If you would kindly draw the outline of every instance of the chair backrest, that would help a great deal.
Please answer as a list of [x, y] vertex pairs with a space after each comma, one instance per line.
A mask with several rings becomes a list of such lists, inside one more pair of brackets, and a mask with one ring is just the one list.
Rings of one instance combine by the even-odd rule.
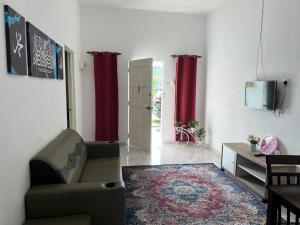
[[[300, 184], [300, 172], [289, 172], [273, 171], [272, 166], [273, 165], [292, 165], [297, 166], [295, 165], [300, 165], [300, 156], [298, 155], [267, 155], [266, 157], [267, 171], [267, 177], [268, 185], [273, 185], [273, 177], [277, 177], [277, 183], [278, 185], [282, 184], [281, 179], [282, 177], [286, 177], [286, 184], [290, 184], [293, 182], [297, 184]], [[290, 179], [294, 178], [294, 181]]]
[[85, 144], [83, 140], [79, 134], [74, 130], [70, 129], [66, 129], [60, 134], [52, 141], [46, 146], [34, 157], [30, 161], [30, 168], [31, 184], [32, 186], [48, 184], [71, 183], [78, 182], [86, 162], [87, 157], [87, 153]]

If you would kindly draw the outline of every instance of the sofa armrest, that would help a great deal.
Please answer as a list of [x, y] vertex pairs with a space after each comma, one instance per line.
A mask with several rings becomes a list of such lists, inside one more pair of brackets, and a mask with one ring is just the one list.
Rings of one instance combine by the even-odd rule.
[[120, 152], [119, 143], [100, 142], [87, 142], [85, 143], [87, 148], [88, 159], [102, 158], [109, 157], [118, 157], [120, 156]]
[[26, 214], [27, 218], [31, 219], [47, 217], [55, 217], [79, 214], [89, 214], [92, 218], [92, 225], [106, 224], [107, 225], [121, 225], [125, 224], [125, 190], [123, 182], [115, 183], [115, 186], [102, 183], [82, 183], [64, 184], [44, 185], [31, 188], [26, 195], [25, 199], [26, 209]]

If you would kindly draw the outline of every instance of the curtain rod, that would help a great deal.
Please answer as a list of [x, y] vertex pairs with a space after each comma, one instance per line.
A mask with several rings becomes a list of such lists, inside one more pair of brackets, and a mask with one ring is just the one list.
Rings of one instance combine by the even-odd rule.
[[174, 58], [179, 57], [189, 57], [202, 58], [202, 56], [196, 55], [172, 55], [170, 56]]
[[91, 55], [96, 54], [110, 54], [123, 55], [121, 53], [115, 52], [110, 52], [106, 51], [104, 52], [92, 51], [88, 51], [85, 53], [89, 54], [93, 54]]

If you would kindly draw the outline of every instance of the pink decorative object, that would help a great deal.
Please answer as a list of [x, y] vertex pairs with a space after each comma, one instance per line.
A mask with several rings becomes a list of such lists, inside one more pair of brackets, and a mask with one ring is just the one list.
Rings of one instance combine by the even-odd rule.
[[268, 155], [273, 154], [276, 150], [278, 146], [278, 141], [275, 137], [271, 136], [268, 136], [264, 138], [261, 143], [261, 152], [266, 155]]

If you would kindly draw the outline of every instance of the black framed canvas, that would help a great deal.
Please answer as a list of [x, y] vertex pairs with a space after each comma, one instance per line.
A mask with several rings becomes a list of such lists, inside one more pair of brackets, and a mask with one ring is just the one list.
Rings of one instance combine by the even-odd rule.
[[6, 42], [7, 64], [7, 72], [10, 74], [23, 75], [27, 75], [27, 64], [26, 45], [25, 22], [25, 18], [9, 6], [4, 4], [5, 33], [6, 37]]
[[56, 44], [56, 53], [57, 69], [57, 79], [62, 80], [64, 79], [63, 69], [64, 65], [63, 60], [63, 47], [58, 44]]
[[57, 79], [57, 74], [56, 51], [56, 43], [49, 37], [29, 22], [26, 22], [27, 42], [28, 50], [27, 48], [28, 58], [28, 72], [29, 76], [45, 78], [53, 79]]

